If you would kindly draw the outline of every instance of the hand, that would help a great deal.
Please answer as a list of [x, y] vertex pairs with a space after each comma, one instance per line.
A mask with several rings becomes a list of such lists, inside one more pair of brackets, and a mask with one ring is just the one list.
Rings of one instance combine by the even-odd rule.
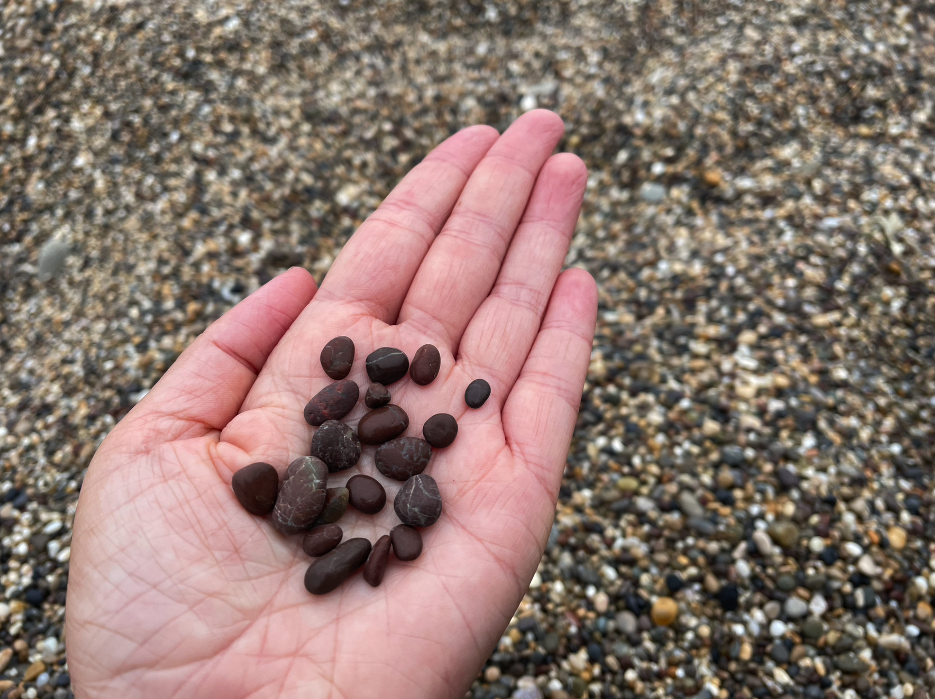
[[[551, 112], [535, 111], [522, 116], [500, 137], [492, 127], [470, 127], [447, 140], [416, 166], [351, 238], [317, 291], [309, 273], [295, 268], [274, 279], [209, 327], [102, 443], [84, 480], [74, 528], [66, 623], [69, 668], [77, 697], [221, 698], [300, 697], [462, 697], [515, 611], [538, 564], [547, 539], [590, 354], [596, 311], [596, 287], [590, 275], [574, 268], [559, 274], [580, 209], [587, 169], [571, 154], [550, 155], [563, 133], [562, 120]], [[357, 574], [327, 596], [312, 597], [302, 584], [310, 559], [301, 551], [301, 536], [285, 537], [240, 507], [230, 488], [232, 474], [249, 463], [265, 460], [281, 469], [308, 451], [313, 431], [302, 418], [306, 401], [329, 382], [318, 361], [322, 346], [336, 335], [350, 336], [357, 346], [352, 378], [366, 391], [365, 356], [380, 346], [399, 347], [411, 357], [421, 344], [434, 343], [443, 356], [439, 377], [426, 388], [406, 378], [389, 388], [411, 419], [408, 434], [419, 436], [426, 418], [447, 411], [459, 420], [459, 433], [453, 446], [435, 451], [427, 471], [439, 484], [445, 509], [439, 522], [423, 531], [424, 551], [413, 563], [391, 559], [383, 583], [372, 589]], [[397, 523], [391, 502], [399, 485], [375, 473], [370, 446], [358, 467], [330, 478], [331, 487], [362, 470], [387, 484], [388, 506], [372, 518], [349, 510], [340, 523], [346, 536], [376, 539]], [[475, 377], [488, 380], [493, 394], [478, 411], [466, 408], [463, 391]], [[365, 411], [362, 400], [346, 420], [353, 425]]]

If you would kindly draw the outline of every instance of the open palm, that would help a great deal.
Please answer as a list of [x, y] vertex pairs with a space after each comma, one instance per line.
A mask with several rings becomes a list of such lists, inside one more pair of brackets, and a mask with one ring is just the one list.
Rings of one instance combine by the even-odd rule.
[[[67, 607], [67, 659], [78, 699], [97, 697], [461, 697], [512, 616], [537, 565], [547, 537], [590, 352], [596, 308], [595, 282], [579, 269], [559, 274], [577, 218], [586, 182], [585, 166], [572, 154], [550, 155], [562, 135], [562, 121], [552, 113], [537, 110], [518, 119], [501, 137], [490, 127], [470, 127], [447, 140], [410, 173], [347, 243], [317, 292], [309, 274], [296, 268], [276, 278], [211, 326], [101, 445], [84, 482], [75, 523]], [[438, 483], [445, 508], [439, 522], [423, 531], [424, 554], [408, 564], [391, 558], [382, 586], [371, 589], [358, 574], [327, 596], [312, 597], [302, 584], [310, 559], [300, 550], [301, 536], [285, 537], [241, 508], [230, 489], [232, 473], [254, 461], [268, 461], [282, 472], [292, 459], [308, 453], [313, 431], [302, 418], [307, 399], [331, 382], [317, 361], [323, 345], [338, 334], [353, 338], [358, 352], [350, 378], [367, 388], [363, 357], [380, 346], [398, 347], [412, 357], [419, 345], [432, 342], [442, 353], [441, 371], [430, 386], [417, 386], [407, 377], [390, 387], [393, 398], [410, 416], [409, 435], [419, 436], [426, 418], [447, 411], [459, 420], [459, 434], [452, 447], [435, 451], [427, 471]], [[329, 478], [332, 487], [361, 471], [382, 480], [390, 504], [373, 517], [350, 510], [340, 522], [346, 538], [361, 536], [374, 541], [397, 523], [391, 501], [401, 484], [384, 479], [373, 467], [373, 447], [366, 447], [359, 466]], [[477, 377], [491, 384], [492, 396], [482, 408], [470, 411], [464, 403], [464, 388]], [[353, 426], [365, 411], [361, 402], [345, 420]]]

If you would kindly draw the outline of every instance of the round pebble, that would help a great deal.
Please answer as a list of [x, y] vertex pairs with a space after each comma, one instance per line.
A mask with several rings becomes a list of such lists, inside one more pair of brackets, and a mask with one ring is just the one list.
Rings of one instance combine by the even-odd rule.
[[887, 537], [892, 548], [896, 550], [901, 550], [906, 546], [907, 540], [907, 532], [902, 527], [894, 526], [887, 529]]
[[318, 557], [327, 553], [336, 547], [340, 542], [343, 537], [343, 531], [340, 526], [333, 524], [323, 526], [314, 528], [305, 535], [302, 546], [304, 552], [309, 556]]
[[388, 560], [391, 547], [391, 541], [389, 535], [382, 535], [373, 546], [369, 556], [364, 566], [363, 577], [366, 582], [373, 587], [377, 587], [382, 583], [387, 565]]
[[465, 401], [468, 407], [475, 409], [480, 408], [486, 402], [489, 397], [491, 392], [491, 388], [488, 382], [483, 379], [476, 379], [469, 384], [465, 392]]
[[429, 418], [425, 423], [423, 427], [423, 435], [426, 441], [432, 446], [436, 448], [444, 448], [452, 444], [456, 437], [458, 432], [458, 424], [456, 420], [452, 415], [445, 413], [439, 413]]
[[414, 527], [426, 527], [435, 523], [439, 518], [442, 512], [442, 502], [439, 490], [435, 481], [429, 476], [425, 474], [418, 474], [408, 479], [398, 493], [394, 502], [394, 508], [397, 515], [404, 524]]
[[395, 405], [388, 405], [369, 412], [363, 416], [358, 424], [358, 437], [362, 443], [371, 445], [382, 444], [401, 435], [407, 428], [409, 424], [409, 418], [403, 409]]
[[678, 615], [678, 603], [670, 597], [659, 597], [653, 604], [651, 610], [651, 616], [653, 623], [659, 626], [668, 626], [675, 622]]
[[342, 422], [335, 420], [327, 420], [316, 430], [311, 443], [311, 455], [320, 459], [328, 466], [329, 472], [333, 473], [342, 471], [350, 468], [357, 464], [361, 455], [361, 444], [357, 435], [351, 427]]
[[346, 416], [355, 406], [359, 397], [359, 387], [354, 381], [347, 379], [329, 385], [317, 393], [307, 404], [304, 411], [305, 420], [309, 425], [318, 426], [329, 420], [339, 420]]
[[327, 466], [319, 459], [310, 456], [297, 458], [289, 466], [284, 477], [271, 518], [272, 526], [285, 535], [297, 533], [312, 524], [320, 514], [326, 499]]
[[352, 538], [342, 543], [313, 562], [306, 571], [304, 581], [306, 589], [311, 593], [317, 595], [325, 594], [335, 589], [364, 564], [368, 557], [371, 549], [371, 543], [365, 538]]
[[371, 382], [378, 383], [387, 386], [404, 377], [409, 369], [409, 360], [406, 354], [397, 348], [383, 347], [371, 352], [366, 359], [366, 369]]
[[422, 551], [423, 545], [421, 534], [414, 528], [410, 526], [401, 524], [394, 527], [391, 531], [390, 535], [393, 551], [396, 557], [402, 561], [412, 561], [419, 557]]
[[371, 383], [366, 392], [364, 400], [366, 406], [371, 409], [375, 409], [389, 404], [391, 397], [389, 390], [381, 384], [377, 383]]
[[419, 348], [414, 355], [409, 372], [414, 383], [424, 386], [430, 384], [437, 376], [440, 368], [441, 360], [440, 354], [438, 350], [434, 345], [426, 344]]
[[259, 462], [249, 465], [235, 472], [232, 478], [232, 488], [240, 504], [250, 513], [261, 516], [269, 514], [274, 508], [279, 488], [279, 478], [278, 473], [274, 467], [267, 463]]
[[351, 371], [355, 354], [355, 345], [349, 337], [339, 336], [328, 342], [322, 350], [320, 357], [321, 364], [326, 374], [334, 380], [344, 379]]
[[411, 477], [424, 471], [430, 461], [432, 449], [427, 441], [413, 437], [400, 437], [385, 443], [377, 448], [374, 459], [377, 470], [384, 475], [395, 480], [404, 481]]
[[376, 479], [359, 473], [348, 480], [346, 487], [349, 492], [349, 502], [352, 507], [366, 514], [375, 514], [384, 508], [386, 501], [386, 493], [382, 485]]

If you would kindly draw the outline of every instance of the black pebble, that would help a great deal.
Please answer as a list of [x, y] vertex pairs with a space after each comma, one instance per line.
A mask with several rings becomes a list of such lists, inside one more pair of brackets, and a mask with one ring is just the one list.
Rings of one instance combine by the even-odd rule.
[[818, 556], [826, 566], [830, 566], [837, 562], [839, 558], [837, 551], [831, 547], [825, 547]]
[[738, 608], [739, 596], [738, 589], [735, 584], [730, 583], [722, 586], [717, 593], [717, 598], [722, 608], [726, 611], [734, 611]]
[[684, 586], [684, 582], [680, 575], [676, 573], [669, 573], [665, 579], [666, 585], [670, 592], [674, 594], [681, 590]]
[[470, 383], [465, 392], [465, 401], [468, 406], [475, 409], [480, 408], [486, 401], [489, 397], [491, 392], [491, 388], [488, 382], [482, 379], [476, 379]]

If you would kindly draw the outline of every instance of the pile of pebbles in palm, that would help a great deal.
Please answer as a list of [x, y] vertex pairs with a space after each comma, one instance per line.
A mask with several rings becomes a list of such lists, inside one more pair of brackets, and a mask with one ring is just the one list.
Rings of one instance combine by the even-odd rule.
[[[421, 554], [423, 543], [418, 529], [433, 525], [442, 514], [442, 500], [436, 481], [425, 473], [434, 449], [450, 446], [459, 432], [456, 419], [448, 413], [435, 414], [423, 425], [423, 438], [401, 436], [409, 426], [409, 417], [400, 406], [392, 404], [388, 386], [409, 375], [414, 384], [427, 387], [436, 377], [442, 364], [438, 348], [428, 343], [417, 350], [412, 361], [399, 349], [386, 347], [375, 350], [366, 358], [366, 370], [371, 381], [364, 398], [369, 411], [360, 419], [356, 431], [341, 421], [359, 402], [359, 386], [348, 378], [356, 352], [352, 339], [342, 336], [332, 339], [321, 351], [321, 367], [334, 381], [313, 396], [304, 409], [305, 421], [316, 429], [311, 442], [310, 455], [295, 459], [287, 468], [281, 481], [276, 467], [261, 461], [237, 470], [232, 479], [232, 490], [243, 508], [256, 516], [270, 515], [270, 525], [285, 536], [304, 533], [302, 549], [315, 559], [305, 574], [305, 588], [315, 595], [330, 593], [362, 566], [364, 580], [374, 588], [382, 583], [391, 551], [400, 561], [412, 561]], [[362, 445], [378, 445], [374, 459], [376, 469], [385, 476], [404, 483], [394, 499], [394, 510], [401, 523], [372, 544], [366, 537], [343, 540], [344, 530], [337, 524], [349, 506], [368, 516], [382, 512], [388, 496], [379, 480], [361, 473], [350, 477], [343, 486], [328, 487], [329, 474], [339, 474], [357, 465], [361, 458]], [[481, 378], [468, 385], [464, 399], [470, 408], [480, 408], [490, 394], [489, 384]]]

